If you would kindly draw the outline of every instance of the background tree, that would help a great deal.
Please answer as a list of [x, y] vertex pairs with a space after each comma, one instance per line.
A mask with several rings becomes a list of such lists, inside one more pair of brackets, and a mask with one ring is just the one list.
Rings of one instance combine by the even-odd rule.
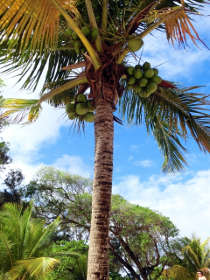
[[[110, 268], [112, 275], [117, 274], [122, 271], [134, 279], [153, 279], [153, 274], [156, 280], [160, 276], [166, 265], [170, 265], [175, 252], [175, 246], [173, 243], [177, 237], [178, 231], [171, 221], [167, 218], [158, 213], [147, 208], [134, 205], [128, 202], [119, 195], [112, 195], [112, 207], [110, 219], [110, 231], [109, 235], [110, 241]], [[85, 185], [86, 181], [82, 177], [71, 176], [67, 173], [61, 172], [50, 166], [39, 171], [36, 177], [37, 180], [33, 181], [22, 189], [23, 198], [34, 200], [36, 210], [35, 215], [38, 217], [47, 218], [47, 223], [52, 222], [57, 216], [61, 216], [61, 232], [57, 235], [56, 239], [64, 239], [69, 240], [74, 239], [88, 241], [90, 226], [91, 202], [90, 182], [88, 181], [88, 185]], [[160, 268], [157, 272], [158, 267]]]
[[[190, 16], [203, 6], [204, 0], [180, 1], [163, 1], [159, 2], [147, 1], [127, 1], [119, 2], [115, 0], [92, 1], [88, 0], [83, 1], [45, 0], [38, 1], [22, 0], [9, 0], [6, 4], [2, 2], [0, 13], [1, 50], [2, 62], [7, 64], [9, 70], [21, 68], [21, 77], [25, 79], [25, 86], [36, 86], [46, 65], [46, 83], [43, 89], [41, 98], [36, 100], [18, 100], [10, 99], [5, 101], [3, 107], [10, 109], [3, 114], [3, 118], [11, 114], [28, 110], [28, 120], [33, 121], [38, 117], [42, 102], [48, 100], [53, 106], [61, 106], [66, 105], [66, 112], [70, 119], [74, 119], [83, 126], [84, 121], [90, 122], [94, 120], [95, 130], [95, 171], [93, 188], [92, 215], [89, 254], [88, 279], [108, 279], [108, 239], [112, 181], [114, 120], [121, 122], [113, 114], [119, 99], [122, 112], [127, 116], [128, 121], [134, 121], [140, 125], [144, 119], [148, 131], [154, 135], [164, 155], [164, 169], [172, 171], [181, 169], [186, 162], [182, 154], [184, 149], [178, 137], [192, 135], [202, 150], [210, 152], [209, 115], [203, 110], [208, 103], [205, 96], [189, 93], [189, 89], [180, 89], [175, 85], [161, 79], [158, 75], [158, 69], [152, 69], [148, 62], [143, 65], [136, 65], [135, 69], [129, 66], [126, 59], [128, 53], [136, 52], [143, 44], [143, 38], [157, 28], [165, 31], [169, 41], [185, 45], [188, 36], [194, 43], [201, 39], [192, 24]], [[79, 68], [81, 71], [72, 72], [65, 71]]]
[[[9, 150], [8, 144], [0, 138], [0, 172], [5, 166], [5, 165], [11, 162], [11, 159], [8, 154]], [[0, 119], [0, 131], [1, 133], [2, 129], [6, 124], [5, 120]], [[0, 78], [0, 90], [1, 88], [4, 84], [2, 80]], [[1, 106], [3, 102], [3, 98], [1, 95], [0, 97], [0, 106]]]
[[73, 280], [86, 280], [87, 274], [87, 264], [88, 246], [82, 241], [68, 241], [62, 240], [64, 241], [57, 242], [53, 247], [53, 253], [56, 258], [60, 260], [60, 263], [50, 275], [50, 279]]
[[19, 170], [10, 170], [7, 175], [4, 181], [4, 183], [2, 187], [4, 187], [4, 191], [1, 191], [0, 194], [0, 207], [5, 203], [11, 202], [13, 203], [20, 204], [21, 202], [21, 194], [19, 190], [19, 189], [24, 178], [22, 172]]
[[199, 271], [203, 271], [203, 272], [207, 279], [210, 279], [210, 256], [209, 239], [208, 239], [203, 242], [198, 238], [194, 237], [191, 239], [185, 240], [185, 244], [184, 246], [180, 248], [179, 256], [175, 263], [174, 263], [172, 267], [165, 271], [166, 279], [168, 279], [167, 277], [171, 277], [175, 280], [183, 279], [184, 280], [192, 279], [196, 279], [196, 272]]
[[0, 267], [1, 274], [10, 279], [33, 279], [37, 277], [41, 279], [45, 279], [46, 275], [58, 262], [56, 259], [48, 257], [49, 252], [52, 241], [50, 236], [58, 225], [58, 219], [52, 224], [45, 228], [43, 221], [31, 219], [32, 211], [32, 204], [25, 211], [20, 205], [8, 203], [4, 205], [0, 212], [0, 255], [1, 269]]

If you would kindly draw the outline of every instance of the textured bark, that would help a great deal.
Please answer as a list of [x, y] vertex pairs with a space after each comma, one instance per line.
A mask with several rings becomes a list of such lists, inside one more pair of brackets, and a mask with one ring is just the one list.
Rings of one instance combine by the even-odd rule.
[[88, 258], [88, 271], [87, 280], [109, 280], [109, 265], [108, 256], [109, 242], [108, 238], [109, 228], [109, 221], [111, 200], [112, 186], [113, 155], [113, 113], [112, 104], [101, 98], [96, 101], [95, 130], [95, 170], [93, 187], [92, 208], [90, 238]]

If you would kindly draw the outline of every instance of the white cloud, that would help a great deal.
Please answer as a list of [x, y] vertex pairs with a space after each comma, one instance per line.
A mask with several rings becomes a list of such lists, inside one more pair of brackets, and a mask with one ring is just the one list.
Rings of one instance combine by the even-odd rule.
[[114, 185], [114, 193], [119, 193], [132, 202], [159, 211], [164, 215], [169, 217], [172, 221], [180, 230], [182, 235], [191, 236], [192, 232], [204, 239], [208, 237], [210, 233], [210, 225], [209, 221], [210, 205], [209, 201], [210, 197], [210, 170], [199, 171], [193, 174], [188, 174], [165, 176], [151, 176], [148, 181], [142, 181], [140, 177], [136, 176], [129, 176], [122, 178], [120, 182]]
[[4, 129], [2, 133], [3, 138], [10, 143], [12, 153], [16, 156], [21, 156], [25, 155], [30, 156], [30, 153], [34, 152], [39, 150], [40, 146], [44, 143], [54, 143], [59, 136], [59, 129], [63, 126], [70, 124], [62, 116], [61, 111], [56, 110], [48, 105], [44, 103], [43, 110], [39, 118], [36, 122], [31, 124], [25, 125], [11, 125]]
[[70, 173], [71, 174], [79, 175], [85, 177], [90, 177], [90, 176], [92, 173], [91, 168], [85, 164], [83, 160], [80, 156], [70, 155], [64, 154], [66, 155], [64, 155], [56, 160], [52, 165], [59, 169], [62, 169]]
[[136, 166], [141, 166], [147, 168], [147, 167], [151, 167], [153, 164], [154, 163], [150, 160], [143, 160], [141, 161], [135, 161], [134, 164]]

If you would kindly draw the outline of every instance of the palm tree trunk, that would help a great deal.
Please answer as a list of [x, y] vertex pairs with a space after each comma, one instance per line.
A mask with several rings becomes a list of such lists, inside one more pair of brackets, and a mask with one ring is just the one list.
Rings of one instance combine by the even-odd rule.
[[97, 100], [95, 120], [95, 170], [93, 186], [92, 211], [90, 237], [88, 259], [88, 269], [87, 280], [109, 280], [109, 263], [108, 256], [109, 242], [108, 238], [109, 230], [109, 220], [111, 200], [112, 186], [113, 155], [113, 135], [114, 131], [113, 120], [113, 109], [111, 103], [101, 98]]

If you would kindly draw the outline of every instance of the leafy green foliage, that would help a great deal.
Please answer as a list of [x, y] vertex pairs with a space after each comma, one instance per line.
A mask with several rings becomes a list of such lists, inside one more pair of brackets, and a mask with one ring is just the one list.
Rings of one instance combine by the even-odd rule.
[[17, 205], [8, 203], [3, 206], [3, 208], [0, 212], [0, 252], [1, 272], [8, 275], [13, 280], [23, 277], [25, 279], [33, 279], [33, 276], [44, 279], [47, 272], [52, 269], [57, 262], [58, 261], [47, 256], [49, 252], [46, 253], [50, 248], [52, 241], [50, 237], [58, 225], [58, 219], [52, 224], [45, 228], [43, 221], [37, 219], [35, 220], [31, 218], [32, 214], [32, 204], [24, 210], [20, 205]]
[[183, 152], [185, 149], [181, 142], [181, 137], [185, 137], [190, 133], [202, 150], [209, 150], [210, 136], [209, 115], [203, 106], [207, 97], [200, 94], [192, 93], [187, 92], [192, 88], [180, 90], [171, 84], [170, 84], [172, 88], [159, 87], [159, 90], [154, 94], [147, 98], [143, 98], [129, 91], [124, 94], [120, 103], [121, 112], [123, 116], [127, 116], [128, 121], [138, 124], [145, 122], [148, 132], [153, 134], [164, 156], [163, 170], [172, 172], [183, 168], [183, 164], [186, 164], [185, 160], [183, 156]]
[[87, 263], [87, 259], [88, 247], [83, 241], [61, 241], [54, 244], [53, 248], [53, 252], [54, 256], [60, 260], [60, 263], [56, 268], [51, 274], [49, 278], [51, 279], [49, 280], [59, 279], [63, 280], [67, 279], [72, 280], [86, 280]]
[[[171, 277], [175, 280], [182, 280], [180, 279], [186, 280], [195, 278], [196, 274], [196, 272], [201, 270], [207, 278], [208, 279], [210, 279], [210, 275], [209, 271], [210, 267], [210, 256], [209, 239], [208, 239], [203, 242], [198, 238], [194, 237], [191, 239], [185, 240], [185, 245], [184, 243], [182, 247], [180, 247], [179, 257], [177, 259], [175, 264], [174, 264], [168, 269], [163, 273], [163, 277], [167, 277], [167, 275]], [[166, 279], [168, 278], [163, 278]]]
[[[163, 268], [170, 263], [172, 259], [169, 255], [173, 255], [175, 250], [172, 247], [172, 242], [177, 236], [178, 232], [176, 228], [169, 219], [154, 211], [148, 208], [138, 206], [130, 203], [118, 195], [112, 195], [112, 207], [110, 221], [110, 268], [112, 272], [119, 273], [122, 267], [130, 274], [136, 277], [144, 274], [152, 276], [153, 274], [160, 275], [162, 271], [155, 271], [156, 268], [161, 266]], [[90, 182], [78, 177], [71, 176], [68, 174], [52, 168], [44, 168], [37, 174], [37, 181], [31, 182], [23, 191], [23, 196], [33, 199], [35, 202], [36, 216], [41, 217], [48, 217], [47, 222], [51, 221], [59, 215], [61, 216], [60, 232], [56, 237], [57, 240], [62, 239], [70, 240], [73, 238], [87, 240], [90, 228], [91, 200], [91, 193]], [[85, 185], [85, 182], [90, 184]]]
[[[9, 155], [8, 156], [9, 148], [9, 147], [7, 143], [0, 138], [0, 170], [4, 168], [5, 165], [10, 163], [11, 161], [11, 159]], [[2, 129], [6, 124], [6, 122], [5, 121], [0, 119], [0, 132]], [[0, 95], [0, 107], [2, 103], [3, 101], [3, 99]], [[0, 78], [0, 86], [3, 85], [3, 82]]]

